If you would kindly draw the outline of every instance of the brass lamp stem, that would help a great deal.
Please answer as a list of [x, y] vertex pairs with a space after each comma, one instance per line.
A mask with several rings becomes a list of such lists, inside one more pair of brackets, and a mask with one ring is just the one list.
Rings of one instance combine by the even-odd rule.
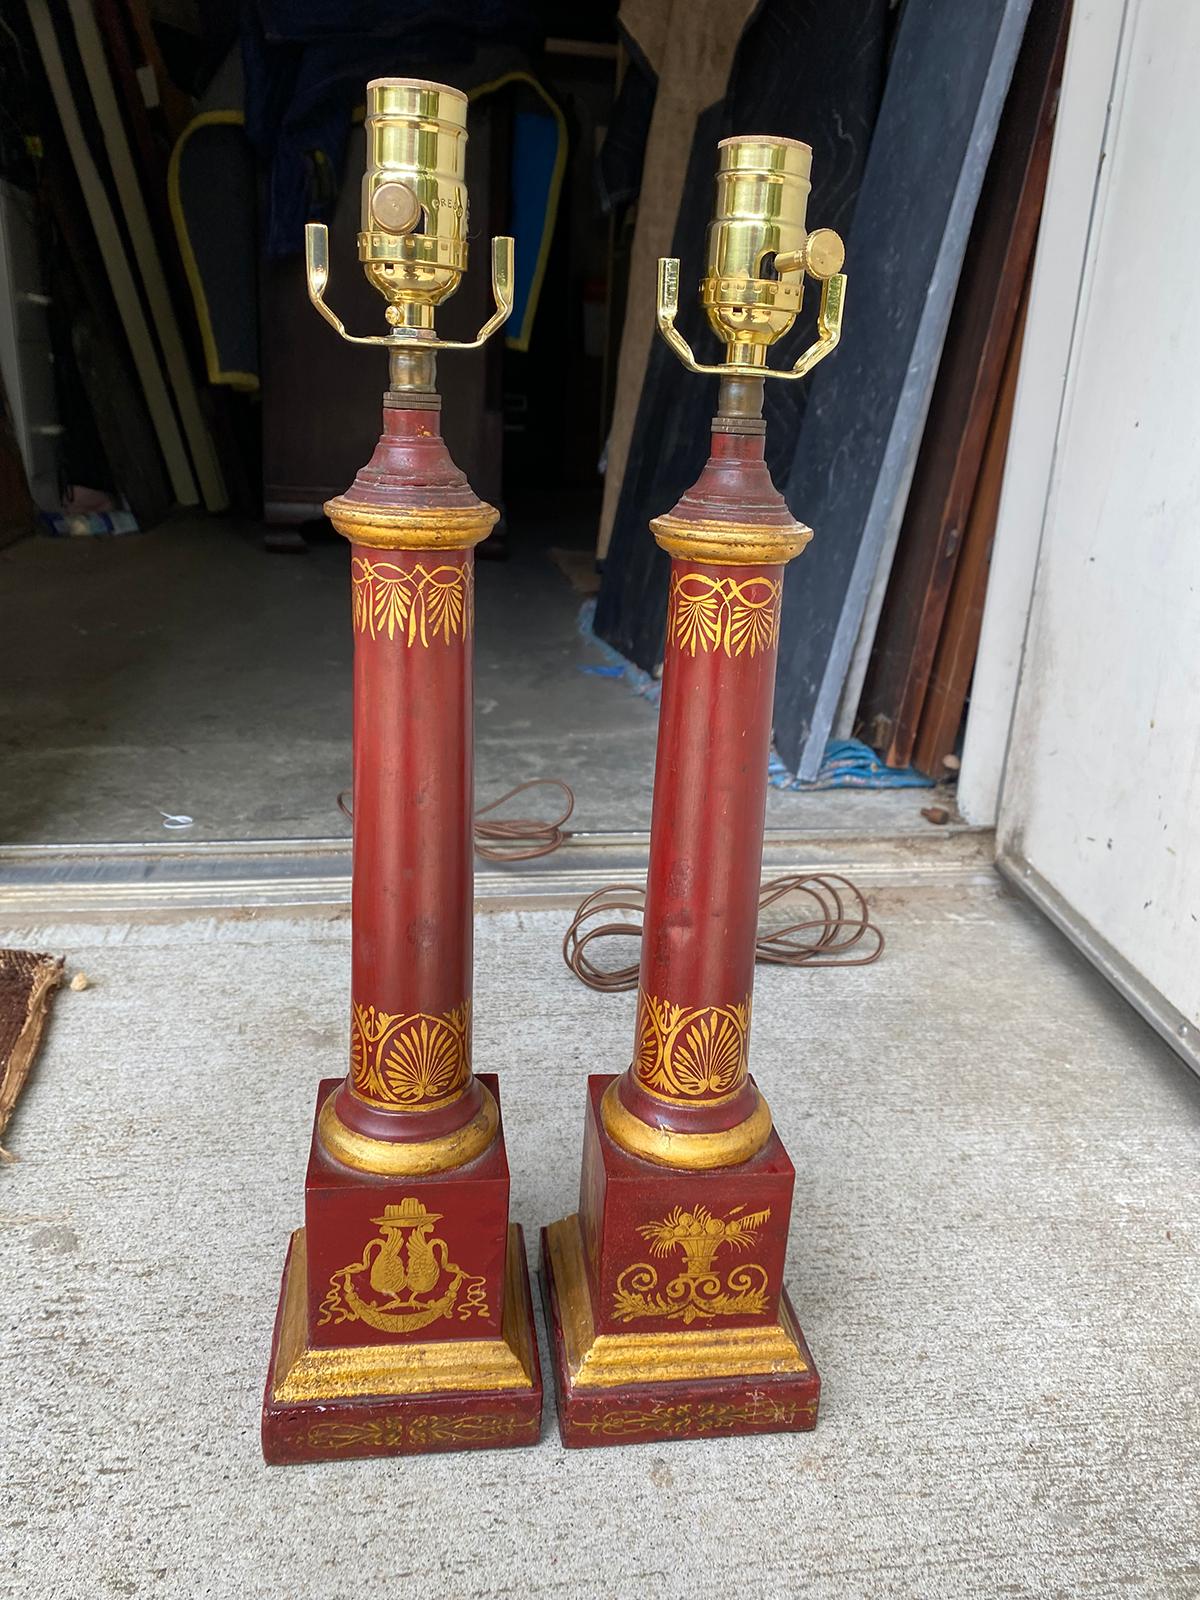
[[394, 392], [433, 393], [436, 389], [436, 353], [434, 349], [409, 344], [391, 346], [388, 353], [389, 365], [389, 389]]
[[718, 415], [719, 419], [752, 421], [762, 418], [764, 397], [764, 379], [735, 376], [725, 376], [720, 379], [719, 391]]

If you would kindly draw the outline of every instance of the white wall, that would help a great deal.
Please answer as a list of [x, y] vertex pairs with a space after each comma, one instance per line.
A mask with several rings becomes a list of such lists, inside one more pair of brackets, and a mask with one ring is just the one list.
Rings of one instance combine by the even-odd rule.
[[[1125, 8], [1101, 180], [1096, 195], [1044, 510], [1034, 591], [1000, 807], [1000, 853], [1028, 866], [1141, 979], [1194, 1025], [1200, 1022], [1200, 91], [1200, 5], [1170, 0], [1130, 0]], [[1026, 436], [1010, 464], [1005, 510], [1035, 520], [1032, 488], [1014, 477], [1038, 452]], [[1022, 372], [1023, 427], [1051, 411]], [[1038, 255], [1042, 282], [1055, 269], [1048, 253]], [[1082, 40], [1075, 38], [1073, 66], [1078, 69]]]
[[1075, 0], [1032, 284], [1030, 305], [978, 655], [956, 801], [969, 821], [988, 826], [995, 824], [1032, 593], [1098, 186], [1102, 178], [1110, 108], [1127, 0]]

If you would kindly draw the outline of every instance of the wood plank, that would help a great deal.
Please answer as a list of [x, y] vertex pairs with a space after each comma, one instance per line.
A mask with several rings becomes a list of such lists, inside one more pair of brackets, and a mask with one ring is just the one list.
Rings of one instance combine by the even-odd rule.
[[1031, 13], [976, 213], [859, 710], [859, 721], [890, 767], [909, 765], [947, 602], [978, 477], [1042, 207], [1065, 47], [1070, 0], [1046, 0]]
[[80, 55], [101, 129], [102, 137], [142, 283], [206, 509], [214, 514], [228, 508], [228, 498], [221, 469], [199, 398], [169, 292], [165, 274], [120, 111], [91, 0], [68, 0]]
[[954, 751], [979, 642], [993, 539], [999, 508], [1029, 298], [1030, 270], [1025, 283], [1002, 377], [962, 544], [962, 552], [954, 573], [912, 757], [919, 770], [939, 779], [945, 775], [945, 758]]
[[47, 0], [27, 0], [30, 18], [58, 114], [124, 330], [176, 498], [183, 505], [196, 505], [200, 497], [126, 254], [123, 241], [104, 183], [89, 146], [80, 120]]

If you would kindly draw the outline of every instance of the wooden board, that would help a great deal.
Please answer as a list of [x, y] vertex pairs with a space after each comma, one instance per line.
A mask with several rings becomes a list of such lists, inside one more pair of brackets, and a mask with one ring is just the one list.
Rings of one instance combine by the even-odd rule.
[[176, 499], [183, 505], [196, 505], [199, 500], [198, 491], [121, 235], [105, 185], [88, 144], [56, 34], [53, 15], [45, 0], [27, 0], [30, 18], [48, 80], [113, 295]]
[[1044, 198], [1069, 11], [1069, 0], [1044, 0], [1031, 13], [976, 213], [858, 714], [865, 738], [881, 750], [887, 766], [909, 765], [948, 597], [959, 557]]
[[912, 756], [914, 766], [936, 779], [945, 776], [945, 758], [954, 751], [979, 641], [993, 538], [998, 514], [1028, 304], [1029, 280], [1027, 276], [1002, 376], [959, 557], [953, 577]]
[[168, 289], [167, 281], [126, 133], [91, 0], [68, 0], [81, 60], [88, 81], [121, 208], [168, 377], [206, 510], [216, 513], [228, 508], [228, 499], [221, 469], [199, 398]]

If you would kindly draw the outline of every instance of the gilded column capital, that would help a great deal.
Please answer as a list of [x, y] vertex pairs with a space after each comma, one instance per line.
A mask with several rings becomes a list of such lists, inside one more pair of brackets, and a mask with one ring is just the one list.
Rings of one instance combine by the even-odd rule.
[[471, 549], [487, 537], [499, 518], [499, 510], [483, 502], [465, 507], [412, 508], [404, 507], [388, 508], [351, 501], [343, 495], [325, 503], [324, 510], [336, 530], [354, 544], [368, 548], [388, 550], [446, 551]]
[[754, 523], [721, 518], [687, 519], [668, 513], [652, 520], [650, 526], [658, 544], [672, 557], [699, 564], [740, 566], [785, 564], [803, 551], [813, 536], [813, 530], [800, 522], [777, 524]]

